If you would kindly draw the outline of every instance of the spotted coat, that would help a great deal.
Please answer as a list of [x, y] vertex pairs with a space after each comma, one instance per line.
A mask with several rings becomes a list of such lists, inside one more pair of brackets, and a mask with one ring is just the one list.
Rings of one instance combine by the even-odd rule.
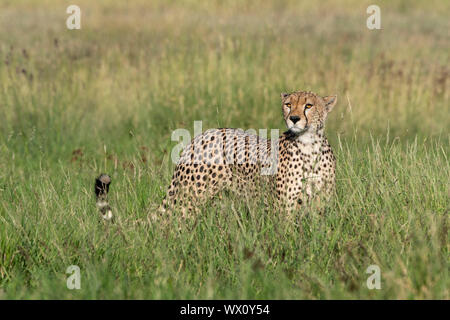
[[336, 102], [336, 97], [320, 97], [310, 92], [296, 92], [291, 94], [282, 94], [284, 117], [289, 130], [277, 139], [266, 139], [239, 129], [224, 128], [208, 130], [194, 138], [189, 145], [185, 147], [175, 169], [172, 180], [163, 203], [165, 208], [174, 205], [179, 205], [186, 209], [191, 210], [217, 194], [220, 190], [229, 189], [235, 191], [241, 195], [254, 197], [264, 186], [270, 189], [265, 191], [275, 196], [280, 208], [285, 207], [289, 212], [322, 191], [327, 197], [333, 192], [335, 181], [335, 158], [324, 132], [324, 124], [326, 116]]

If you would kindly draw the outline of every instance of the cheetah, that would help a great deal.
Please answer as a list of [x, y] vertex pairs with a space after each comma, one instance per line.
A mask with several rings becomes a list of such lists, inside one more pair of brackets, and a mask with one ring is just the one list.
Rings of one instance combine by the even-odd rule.
[[174, 171], [172, 179], [161, 207], [163, 211], [175, 205], [181, 206], [183, 215], [197, 208], [223, 190], [229, 188], [241, 194], [253, 197], [263, 184], [274, 197], [278, 206], [290, 212], [299, 208], [305, 202], [309, 201], [319, 194], [323, 194], [328, 199], [335, 187], [335, 171], [336, 161], [329, 143], [324, 133], [325, 120], [337, 101], [337, 95], [323, 97], [311, 92], [296, 91], [298, 92], [281, 94], [283, 116], [288, 130], [276, 139], [266, 139], [239, 129], [224, 128], [218, 129], [210, 129], [197, 136], [184, 148]]

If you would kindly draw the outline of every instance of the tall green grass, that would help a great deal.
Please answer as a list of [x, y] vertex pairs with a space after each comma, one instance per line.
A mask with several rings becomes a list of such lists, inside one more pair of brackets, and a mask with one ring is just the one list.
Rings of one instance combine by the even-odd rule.
[[[355, 1], [323, 1], [319, 4], [290, 1], [257, 2], [137, 1], [127, 5], [117, 1], [78, 1], [82, 11], [82, 30], [68, 31], [65, 25], [67, 2], [37, 1], [4, 1], [0, 9], [0, 73], [0, 299], [65, 298], [170, 298], [328, 299], [332, 298], [449, 299], [448, 257], [449, 167], [448, 15], [450, 8], [446, 1], [400, 1], [393, 3], [380, 0], [383, 30], [367, 30], [365, 9], [372, 3]], [[174, 168], [169, 155], [177, 142], [171, 141], [171, 132], [179, 127], [193, 131], [193, 120], [203, 120], [203, 127], [284, 128], [278, 93], [300, 89], [313, 91], [323, 95], [338, 94], [338, 105], [328, 119], [327, 132], [337, 160], [337, 194], [322, 215], [309, 207], [290, 220], [274, 208], [266, 210], [258, 200], [248, 202], [227, 195], [222, 202], [205, 207], [195, 219], [184, 221], [170, 215], [168, 225], [150, 219], [162, 199]], [[116, 216], [115, 224], [105, 224], [96, 212], [93, 186], [95, 175], [105, 171], [113, 177], [110, 197]], [[80, 266], [82, 290], [67, 290], [65, 270], [70, 265]], [[368, 290], [366, 268], [374, 263], [381, 268], [382, 290]]]

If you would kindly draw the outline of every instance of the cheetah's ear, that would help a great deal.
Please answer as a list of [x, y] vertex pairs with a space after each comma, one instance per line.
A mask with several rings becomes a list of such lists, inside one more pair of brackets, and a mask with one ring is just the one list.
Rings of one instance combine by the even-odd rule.
[[327, 96], [323, 97], [323, 99], [325, 103], [325, 108], [327, 112], [330, 112], [336, 104], [337, 102], [337, 95], [332, 95], [334, 96]]
[[286, 99], [289, 95], [288, 93], [281, 93], [280, 96], [282, 100]]

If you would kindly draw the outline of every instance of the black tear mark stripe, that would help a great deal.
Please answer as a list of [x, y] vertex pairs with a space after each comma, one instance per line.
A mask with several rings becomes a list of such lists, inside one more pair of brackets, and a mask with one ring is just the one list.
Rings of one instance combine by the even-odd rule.
[[308, 124], [308, 119], [306, 115], [306, 111], [307, 109], [308, 108], [304, 107], [303, 113], [305, 117], [306, 121], [306, 127]]

